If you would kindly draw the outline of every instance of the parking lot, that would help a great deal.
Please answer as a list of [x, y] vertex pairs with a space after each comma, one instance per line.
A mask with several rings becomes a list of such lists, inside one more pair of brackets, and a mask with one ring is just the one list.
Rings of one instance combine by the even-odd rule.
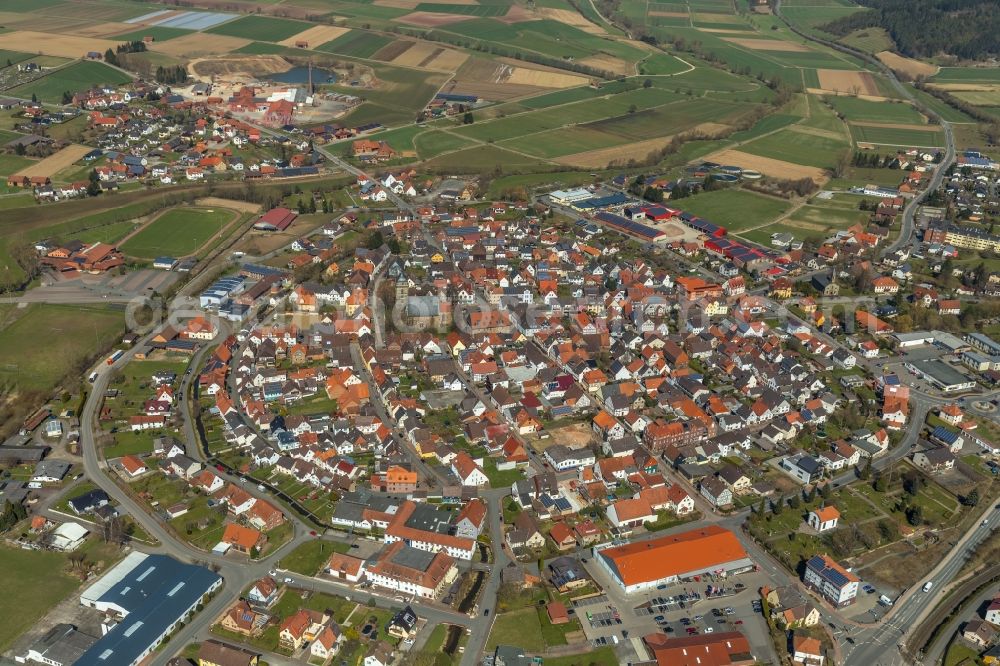
[[[570, 611], [578, 616], [585, 634], [594, 646], [613, 645], [620, 651], [631, 649], [642, 659], [639, 643], [646, 634], [661, 632], [672, 638], [739, 630], [747, 637], [756, 657], [766, 660], [774, 658], [766, 624], [756, 605], [758, 598], [756, 590], [767, 582], [765, 575], [753, 573], [734, 577], [728, 580], [691, 581], [668, 585], [649, 591], [626, 596], [619, 587], [607, 586], [605, 594], [575, 601]], [[721, 589], [721, 594], [708, 594], [711, 585], [712, 590]]]

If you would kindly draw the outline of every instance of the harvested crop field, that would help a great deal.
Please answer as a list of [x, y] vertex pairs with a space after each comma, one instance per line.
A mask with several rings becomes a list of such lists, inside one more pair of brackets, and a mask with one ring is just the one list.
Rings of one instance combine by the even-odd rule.
[[48, 157], [18, 171], [15, 175], [22, 176], [50, 176], [72, 165], [93, 149], [83, 145], [72, 144]]
[[192, 33], [192, 34], [180, 37], [164, 42], [156, 42], [149, 48], [154, 51], [181, 58], [188, 58], [209, 55], [227, 54], [250, 44], [252, 40], [215, 34], [209, 37], [200, 33]]
[[414, 42], [402, 40], [393, 40], [371, 55], [373, 59], [385, 62], [393, 62], [398, 57], [416, 45]]
[[821, 89], [843, 93], [876, 96], [881, 94], [873, 76], [869, 73], [844, 70], [816, 69]]
[[333, 26], [319, 25], [321, 26], [314, 26], [277, 43], [281, 45], [291, 47], [295, 47], [298, 42], [306, 42], [308, 48], [320, 45], [333, 40], [349, 31], [348, 28]]
[[705, 160], [726, 164], [736, 165], [744, 169], [753, 170], [775, 178], [792, 179], [810, 178], [818, 183], [825, 182], [827, 178], [826, 171], [821, 168], [805, 166], [779, 160], [754, 155], [737, 150], [724, 150], [706, 156]]
[[635, 69], [633, 64], [622, 59], [604, 54], [583, 58], [579, 63], [597, 69], [608, 71], [615, 74], [628, 75], [635, 75]]
[[115, 35], [134, 29], [133, 25], [115, 22], [107, 22], [84, 26], [77, 28], [72, 31], [75, 35], [86, 37], [101, 37]]
[[538, 18], [534, 13], [519, 5], [511, 5], [506, 13], [502, 16], [492, 17], [498, 21], [510, 25], [510, 24], [526, 22]]
[[801, 44], [782, 40], [723, 37], [722, 40], [746, 48], [753, 50], [795, 52], [810, 52], [810, 49]]
[[398, 22], [421, 27], [428, 27], [432, 28], [450, 25], [475, 18], [475, 17], [467, 15], [450, 14], [416, 11], [394, 19]]
[[575, 27], [585, 32], [602, 35], [607, 33], [604, 29], [587, 20], [580, 13], [566, 9], [543, 8], [538, 11], [542, 17], [551, 19], [567, 25]]
[[[463, 53], [434, 44], [423, 42], [404, 42], [407, 47], [387, 61], [396, 65], [440, 70], [445, 71], [455, 71], [470, 57]], [[376, 54], [375, 58], [382, 60], [388, 46]]]
[[530, 69], [522, 67], [515, 67], [505, 83], [512, 85], [523, 85], [547, 88], [566, 88], [589, 84], [589, 80], [586, 76]]
[[451, 49], [445, 48], [428, 61], [424, 62], [420, 66], [424, 68], [449, 72], [455, 72], [467, 61], [470, 56], [466, 53]]
[[890, 51], [882, 51], [876, 54], [879, 60], [892, 69], [903, 72], [915, 78], [919, 76], [932, 76], [938, 74], [940, 67], [916, 60], [904, 57]]
[[697, 29], [701, 32], [740, 35], [754, 35], [758, 33], [751, 30], [723, 29], [719, 28], [710, 28], [698, 27]]
[[104, 52], [108, 49], [115, 49], [120, 42], [100, 38], [30, 31], [15, 31], [3, 34], [2, 40], [3, 48], [7, 50], [45, 54], [71, 58], [81, 58], [91, 51]]
[[585, 168], [602, 168], [615, 161], [627, 160], [629, 158], [642, 159], [652, 152], [664, 147], [671, 139], [670, 135], [652, 139], [568, 155], [554, 159], [557, 163], [569, 166]]
[[215, 197], [205, 197], [195, 201], [196, 206], [230, 209], [246, 213], [257, 213], [261, 212], [261, 206], [255, 203], [230, 199], [226, 199]]

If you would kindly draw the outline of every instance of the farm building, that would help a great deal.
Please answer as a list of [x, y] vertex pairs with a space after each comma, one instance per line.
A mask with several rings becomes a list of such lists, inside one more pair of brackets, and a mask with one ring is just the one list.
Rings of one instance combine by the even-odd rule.
[[280, 207], [272, 209], [263, 215], [262, 215], [254, 225], [254, 229], [266, 231], [284, 231], [292, 224], [297, 217], [297, 214], [287, 208]]

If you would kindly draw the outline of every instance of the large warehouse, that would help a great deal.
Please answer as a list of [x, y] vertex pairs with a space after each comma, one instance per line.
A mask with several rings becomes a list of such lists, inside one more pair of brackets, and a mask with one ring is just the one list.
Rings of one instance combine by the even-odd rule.
[[716, 526], [709, 526], [677, 534], [615, 546], [598, 546], [594, 548], [594, 559], [608, 571], [616, 582], [628, 593], [652, 589], [659, 585], [706, 574], [733, 574], [750, 570], [755, 566], [732, 531]]
[[166, 556], [133, 552], [81, 595], [81, 604], [105, 613], [111, 612], [121, 618], [117, 625], [92, 645], [75, 664], [79, 666], [132, 666], [141, 662], [172, 632], [183, 622], [189, 619], [206, 596], [221, 586], [222, 578], [205, 567], [183, 563]]

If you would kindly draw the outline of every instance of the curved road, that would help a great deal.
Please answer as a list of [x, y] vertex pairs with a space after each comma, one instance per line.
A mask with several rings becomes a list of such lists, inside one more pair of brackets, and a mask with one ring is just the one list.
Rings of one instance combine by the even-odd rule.
[[900, 236], [882, 250], [883, 257], [908, 244], [916, 245], [917, 241], [914, 232], [914, 215], [917, 208], [930, 192], [939, 188], [943, 181], [945, 172], [955, 159], [956, 153], [952, 124], [946, 121], [935, 111], [924, 104], [899, 80], [891, 69], [872, 55], [837, 42], [821, 38], [800, 29], [781, 14], [781, 0], [774, 0], [774, 13], [792, 32], [805, 39], [863, 60], [872, 65], [885, 76], [898, 92], [929, 118], [935, 120], [943, 129], [945, 136], [945, 155], [935, 170], [928, 187], [922, 192], [907, 203], [904, 209]]

